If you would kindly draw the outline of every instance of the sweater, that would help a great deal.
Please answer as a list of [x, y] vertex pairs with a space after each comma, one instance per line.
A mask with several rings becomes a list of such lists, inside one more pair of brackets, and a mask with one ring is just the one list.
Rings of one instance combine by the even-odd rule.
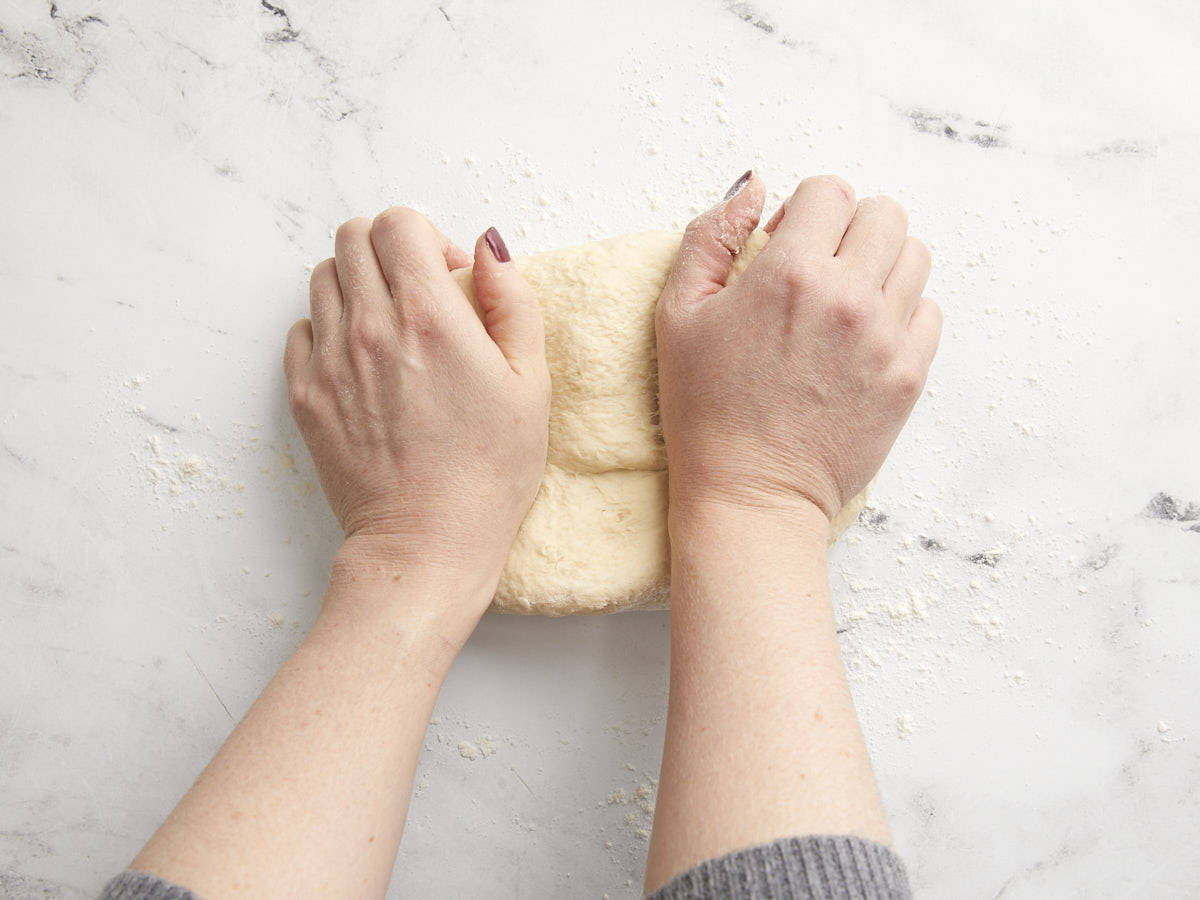
[[[645, 900], [908, 900], [912, 897], [903, 863], [891, 849], [871, 841], [849, 836], [806, 836], [781, 839], [709, 859], [684, 872], [650, 894]], [[128, 870], [109, 882], [99, 900], [202, 900], [186, 888], [146, 873]]]

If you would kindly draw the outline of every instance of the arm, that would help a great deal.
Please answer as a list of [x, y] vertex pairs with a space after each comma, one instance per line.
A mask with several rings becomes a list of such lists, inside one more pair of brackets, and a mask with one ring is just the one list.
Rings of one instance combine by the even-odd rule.
[[263, 692], [199, 779], [133, 862], [132, 868], [157, 874], [206, 897], [380, 896], [385, 892], [401, 836], [421, 743], [442, 679], [491, 599], [513, 537], [538, 487], [545, 462], [549, 392], [539, 309], [494, 230], [477, 244], [474, 276], [483, 322], [449, 275], [449, 268], [470, 260], [412, 210], [390, 210], [373, 221], [348, 221], [337, 234], [336, 257], [315, 268], [311, 283], [312, 321], [302, 320], [290, 332], [284, 361], [293, 413], [313, 456], [325, 492], [347, 535], [336, 561], [315, 627]]
[[667, 734], [647, 881], [649, 889], [704, 859], [787, 835], [850, 834], [889, 843], [887, 824], [840, 659], [825, 565], [827, 520], [812, 508], [789, 512], [693, 507], [672, 513], [672, 585], [671, 686]]
[[928, 252], [905, 234], [906, 219], [897, 203], [878, 198], [855, 205], [852, 189], [838, 178], [807, 179], [767, 226], [773, 237], [739, 280], [726, 288], [732, 255], [758, 223], [763, 199], [762, 183], [752, 177], [741, 190], [693, 223], [660, 301], [657, 318], [662, 422], [669, 462], [672, 565], [671, 682], [666, 741], [645, 885], [648, 891], [705, 859], [782, 837], [821, 834], [854, 835], [889, 844], [887, 823], [839, 654], [825, 556], [830, 519], [876, 472], [918, 397], [940, 333], [940, 310], [920, 295], [929, 271]]
[[386, 544], [359, 545], [349, 542], [339, 553], [321, 613], [309, 635], [272, 680], [199, 779], [131, 866], [191, 887], [207, 899], [236, 895], [295, 896], [299, 887], [315, 896], [340, 896], [354, 891], [381, 896], [387, 885], [400, 837], [420, 746], [440, 685], [455, 655], [460, 634], [470, 631], [469, 612], [485, 606], [488, 599], [437, 573], [395, 565]]

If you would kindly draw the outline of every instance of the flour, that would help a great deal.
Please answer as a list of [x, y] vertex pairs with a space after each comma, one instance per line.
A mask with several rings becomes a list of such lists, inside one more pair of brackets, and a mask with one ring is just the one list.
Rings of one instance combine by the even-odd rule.
[[465, 759], [473, 761], [478, 759], [481, 756], [479, 747], [475, 744], [469, 741], [463, 741], [458, 744], [457, 750], [460, 756]]
[[163, 441], [158, 435], [152, 434], [145, 438], [150, 457], [144, 467], [148, 480], [157, 486], [164, 487], [169, 494], [177, 496], [190, 491], [205, 491], [227, 487], [227, 482], [220, 477], [211, 461], [197, 454], [191, 453], [180, 456], [173, 455], [165, 449]]
[[486, 735], [477, 742], [466, 740], [460, 742], [457, 746], [459, 756], [470, 761], [487, 758], [495, 754], [498, 749], [498, 743], [496, 737]]
[[512, 824], [521, 829], [528, 832], [536, 832], [538, 828], [537, 823], [524, 821], [519, 815], [514, 814], [511, 820]]
[[[622, 811], [617, 822], [618, 826], [628, 837], [636, 841], [648, 839], [653, 821], [657, 780], [650, 777], [645, 777], [629, 785], [616, 787], [594, 805], [598, 809], [614, 809]], [[598, 830], [603, 833], [615, 821], [606, 816]], [[636, 768], [630, 764], [626, 764], [627, 771], [636, 772]], [[605, 841], [606, 849], [612, 849], [613, 845], [612, 841]]]
[[1160, 720], [1157, 724], [1157, 731], [1160, 737], [1160, 741], [1167, 744], [1179, 742], [1184, 739], [1171, 736], [1172, 726], [1166, 720]]
[[[276, 491], [298, 500], [314, 495], [319, 487], [307, 452], [299, 456], [289, 442], [278, 443], [261, 439], [259, 424], [230, 422], [224, 426], [232, 435], [219, 442], [195, 412], [181, 423], [180, 416], [162, 412], [150, 413], [144, 403], [127, 409], [139, 422], [152, 426], [156, 431], [141, 436], [134, 455], [142, 474], [156, 496], [178, 512], [207, 514], [218, 520], [244, 518], [245, 510], [241, 497], [247, 488], [243, 478], [251, 477], [257, 487]], [[149, 376], [136, 376], [124, 382], [128, 389], [135, 382], [143, 385], [149, 383]]]

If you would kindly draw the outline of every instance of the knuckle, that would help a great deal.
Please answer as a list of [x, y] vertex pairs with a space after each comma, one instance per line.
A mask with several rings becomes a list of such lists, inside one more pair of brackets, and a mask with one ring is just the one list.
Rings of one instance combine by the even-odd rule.
[[805, 179], [801, 186], [807, 184], [816, 191], [829, 196], [842, 204], [852, 207], [856, 204], [856, 194], [853, 188], [845, 179], [833, 174], [823, 174]]
[[373, 237], [386, 237], [409, 231], [425, 223], [424, 216], [412, 208], [404, 207], [390, 207], [377, 215], [371, 224], [370, 230]]
[[438, 336], [444, 331], [445, 318], [444, 310], [432, 298], [421, 298], [411, 298], [404, 306], [404, 313], [403, 318], [406, 331], [410, 331], [424, 338], [432, 338]]
[[322, 384], [336, 388], [343, 380], [342, 368], [336, 355], [331, 352], [322, 352], [317, 358], [315, 369], [318, 380]]
[[336, 266], [334, 258], [328, 258], [315, 265], [310, 276], [310, 285], [315, 286], [323, 283], [327, 283], [330, 278], [336, 279]]
[[863, 330], [871, 320], [878, 300], [872, 292], [859, 289], [844, 289], [834, 295], [831, 311], [837, 326], [843, 330], [855, 332]]
[[360, 315], [352, 318], [349, 324], [348, 339], [352, 348], [374, 355], [380, 352], [388, 342], [389, 330], [386, 323], [382, 321], [380, 317], [375, 315]]
[[937, 302], [927, 297], [923, 297], [922, 302], [926, 305], [938, 332], [940, 332], [943, 322], [944, 314], [942, 309]]
[[312, 388], [304, 378], [294, 378], [288, 382], [288, 394], [289, 406], [294, 416], [299, 417], [308, 413], [312, 405]]
[[369, 235], [372, 222], [364, 217], [357, 217], [346, 221], [337, 230], [334, 243], [341, 245], [359, 238]]
[[869, 342], [866, 351], [867, 365], [872, 372], [886, 375], [894, 364], [896, 353], [896, 345], [881, 335]]
[[290, 327], [287, 334], [286, 341], [287, 346], [292, 346], [295, 341], [299, 340], [306, 330], [310, 327], [308, 318], [299, 318]]
[[860, 207], [871, 209], [883, 218], [902, 227], [906, 230], [908, 222], [908, 213], [905, 207], [889, 195], [878, 195], [861, 201]]
[[800, 259], [788, 260], [780, 269], [779, 279], [784, 289], [789, 295], [806, 294], [820, 283], [820, 277], [816, 267], [811, 261]]
[[311, 325], [308, 319], [303, 318], [296, 321], [289, 329], [285, 338], [284, 353], [285, 366], [290, 361], [299, 362], [301, 353], [305, 347], [311, 348]]
[[927, 245], [920, 239], [913, 237], [909, 237], [908, 241], [911, 248], [922, 265], [927, 267], [930, 266], [932, 261], [931, 252]]
[[785, 295], [790, 298], [820, 289], [824, 281], [824, 270], [820, 262], [793, 250], [789, 252], [780, 243], [774, 246], [769, 245], [756, 260], [756, 266], [748, 271], [743, 277], [764, 290]]
[[909, 332], [917, 346], [927, 351], [930, 357], [940, 343], [943, 326], [944, 312], [937, 303], [928, 297], [922, 296], [918, 302], [909, 325]]
[[897, 368], [893, 377], [893, 383], [897, 393], [908, 402], [916, 399], [920, 394], [926, 379], [926, 371], [924, 366], [914, 361], [908, 361]]

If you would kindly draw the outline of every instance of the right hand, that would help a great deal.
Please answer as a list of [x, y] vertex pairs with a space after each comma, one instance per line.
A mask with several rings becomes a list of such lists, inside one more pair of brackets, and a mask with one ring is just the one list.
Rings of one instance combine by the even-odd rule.
[[930, 271], [930, 254], [922, 242], [907, 235], [907, 214], [895, 200], [879, 196], [856, 203], [853, 188], [835, 175], [806, 178], [765, 227], [772, 237], [734, 285], [726, 287], [733, 259], [759, 221], [764, 198], [763, 182], [752, 175], [735, 194], [690, 223], [656, 310], [661, 422], [668, 456], [672, 508], [710, 501], [770, 509], [812, 503], [830, 520], [878, 471], [920, 394], [939, 341], [943, 316], [937, 304], [921, 295]]

